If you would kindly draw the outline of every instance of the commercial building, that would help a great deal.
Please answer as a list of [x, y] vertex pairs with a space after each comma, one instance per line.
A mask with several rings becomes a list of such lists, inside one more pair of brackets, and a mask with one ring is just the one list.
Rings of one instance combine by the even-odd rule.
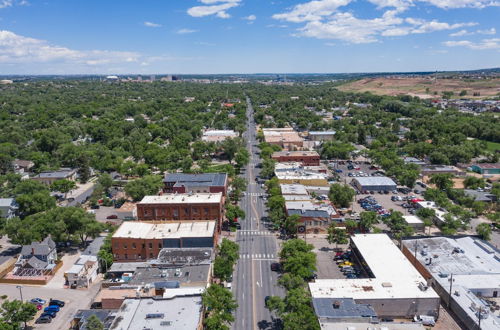
[[131, 222], [124, 222], [113, 235], [111, 240], [113, 256], [115, 261], [131, 262], [134, 261], [144, 261], [150, 259], [156, 259], [160, 251], [164, 248], [211, 248], [216, 245], [217, 239], [216, 221], [165, 222], [161, 223], [142, 222], [135, 221]]
[[104, 327], [104, 329], [110, 329], [112, 323], [115, 318], [115, 311], [107, 309], [92, 309], [82, 310], [82, 309], [77, 311], [71, 323], [71, 329], [80, 330], [88, 330], [87, 323], [90, 317], [93, 316], [97, 317]]
[[312, 141], [329, 141], [333, 140], [336, 133], [336, 131], [310, 131], [308, 135], [309, 139]]
[[50, 185], [55, 181], [64, 179], [72, 181], [75, 181], [77, 177], [77, 170], [75, 169], [66, 168], [62, 168], [56, 171], [45, 171], [31, 178], [31, 179], [45, 184]]
[[153, 221], [181, 221], [204, 220], [216, 220], [220, 225], [224, 216], [224, 199], [222, 193], [188, 193], [186, 194], [167, 194], [159, 196], [145, 196], [137, 205], [137, 216], [138, 220]]
[[193, 295], [177, 296], [170, 299], [155, 299], [151, 298], [135, 299], [125, 299], [122, 305], [116, 313], [111, 329], [117, 330], [136, 329], [163, 329], [163, 328], [179, 330], [200, 330], [203, 328], [202, 323], [202, 311], [201, 294]]
[[328, 171], [327, 165], [321, 164], [317, 166], [305, 166], [303, 165], [299, 162], [283, 162], [281, 163], [276, 163], [275, 166], [275, 172], [302, 172], [321, 173], [326, 174]]
[[300, 184], [310, 186], [319, 186], [328, 187], [329, 185], [326, 174], [322, 173], [312, 172], [306, 171], [275, 171], [275, 174], [280, 184]]
[[435, 214], [433, 220], [435, 224], [440, 225], [445, 222], [445, 215], [448, 213], [444, 211], [444, 209], [438, 207], [434, 201], [420, 201], [415, 203], [415, 208], [417, 209], [424, 208], [433, 209]]
[[304, 166], [320, 166], [320, 155], [315, 151], [280, 151], [272, 153], [272, 158], [278, 162], [298, 162]]
[[303, 147], [304, 141], [293, 128], [290, 127], [286, 128], [264, 128], [263, 131], [264, 138], [266, 143], [278, 145], [283, 148], [289, 150], [299, 149]]
[[16, 202], [14, 198], [0, 198], [0, 218], [4, 218], [9, 219], [15, 216], [17, 211], [19, 207]]
[[353, 179], [352, 184], [360, 191], [391, 191], [396, 190], [397, 184], [391, 179], [387, 177], [357, 177]]
[[343, 220], [332, 205], [328, 204], [316, 204], [309, 201], [288, 201], [284, 203], [287, 216], [296, 215], [300, 216], [298, 231], [300, 233], [316, 233], [325, 232], [332, 221], [342, 222]]
[[481, 163], [479, 164], [475, 164], [471, 166], [472, 171], [476, 172], [480, 174], [487, 175], [500, 174], [500, 163]]
[[227, 192], [228, 181], [226, 173], [212, 173], [196, 174], [174, 173], [169, 173], [165, 175], [163, 182], [164, 184], [163, 192], [168, 193], [221, 193], [225, 196]]
[[[322, 298], [337, 299], [351, 299], [355, 304], [370, 305], [375, 312], [378, 318], [412, 318], [416, 315], [429, 315], [437, 318], [439, 312], [440, 298], [432, 288], [428, 287], [426, 281], [386, 234], [356, 234], [351, 237], [351, 247], [354, 260], [362, 266], [367, 274], [368, 278], [346, 279], [318, 279], [310, 283], [309, 286], [313, 300]], [[316, 304], [315, 311], [317, 315], [321, 317], [321, 311]]]
[[409, 215], [407, 216], [403, 216], [404, 219], [407, 224], [408, 225], [413, 228], [414, 231], [417, 232], [423, 232], [425, 227], [424, 224], [423, 220], [422, 220], [417, 216], [413, 215]]
[[298, 184], [281, 184], [280, 187], [282, 195], [286, 202], [287, 201], [307, 201], [311, 200], [311, 197], [310, 197], [308, 192], [305, 187], [305, 186]]
[[73, 288], [86, 287], [88, 288], [92, 282], [96, 279], [98, 272], [99, 265], [98, 260], [96, 256], [88, 255], [82, 255], [75, 263], [71, 268], [64, 273], [64, 277], [66, 278], [66, 284]]
[[431, 176], [435, 174], [453, 174], [451, 175], [458, 176], [465, 175], [465, 172], [462, 171], [458, 168], [454, 166], [436, 165], [426, 165], [421, 167], [421, 172], [422, 176]]
[[441, 297], [443, 301], [457, 317], [465, 329], [475, 329], [492, 330], [500, 328], [500, 309], [497, 304], [500, 290], [500, 251], [486, 242], [474, 237], [449, 238], [445, 237], [429, 237], [431, 238], [413, 239], [403, 241], [404, 253]]
[[475, 201], [484, 202], [489, 203], [498, 201], [497, 200], [497, 196], [489, 192], [466, 189], [464, 191], [464, 195], [474, 198]]
[[201, 140], [207, 142], [222, 142], [227, 139], [229, 138], [230, 139], [238, 137], [238, 135], [235, 131], [231, 130], [206, 130], [208, 131], [204, 131]]

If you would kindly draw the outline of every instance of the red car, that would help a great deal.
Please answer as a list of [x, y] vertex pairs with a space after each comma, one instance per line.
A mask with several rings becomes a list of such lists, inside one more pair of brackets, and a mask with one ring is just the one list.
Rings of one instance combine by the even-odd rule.
[[107, 216], [106, 220], [107, 219], [118, 219], [118, 216], [114, 214], [112, 215]]

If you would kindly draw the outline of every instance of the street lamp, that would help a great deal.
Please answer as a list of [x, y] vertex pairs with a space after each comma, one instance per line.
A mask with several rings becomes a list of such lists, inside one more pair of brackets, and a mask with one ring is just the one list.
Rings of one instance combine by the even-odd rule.
[[22, 289], [23, 288], [21, 285], [17, 285], [16, 288], [19, 289], [20, 293], [20, 297], [22, 303], [23, 300]]

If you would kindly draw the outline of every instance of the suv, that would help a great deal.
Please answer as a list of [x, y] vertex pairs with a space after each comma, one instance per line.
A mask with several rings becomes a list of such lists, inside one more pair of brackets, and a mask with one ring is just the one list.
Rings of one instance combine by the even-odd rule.
[[270, 267], [271, 267], [271, 271], [273, 271], [280, 272], [281, 270], [281, 264], [279, 263], [272, 263]]
[[64, 307], [65, 305], [64, 301], [59, 300], [55, 299], [50, 299], [49, 304], [50, 305], [55, 305], [59, 307]]
[[53, 318], [47, 315], [43, 315], [39, 317], [36, 321], [37, 324], [44, 323], [51, 323], [52, 319]]

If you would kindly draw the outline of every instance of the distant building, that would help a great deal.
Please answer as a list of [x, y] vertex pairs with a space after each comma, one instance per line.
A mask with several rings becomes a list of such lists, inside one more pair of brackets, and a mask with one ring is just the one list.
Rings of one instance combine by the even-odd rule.
[[496, 174], [500, 174], [500, 163], [482, 163], [478, 164], [475, 164], [471, 166], [472, 171], [473, 171], [477, 173], [485, 175]]
[[275, 171], [275, 174], [280, 184], [300, 184], [310, 186], [321, 186], [325, 187], [329, 186], [326, 174], [322, 173], [312, 172], [303, 170], [301, 171]]
[[227, 193], [228, 179], [226, 173], [209, 173], [197, 174], [175, 173], [167, 173], [163, 180], [164, 186], [163, 191], [167, 193], [222, 193], [225, 197]]
[[445, 221], [445, 215], [448, 213], [444, 211], [444, 209], [438, 207], [435, 202], [431, 201], [419, 201], [415, 203], [415, 208], [417, 209], [424, 208], [433, 209], [435, 214], [433, 220], [437, 225], [442, 225]]
[[0, 218], [4, 218], [9, 219], [15, 216], [17, 211], [19, 207], [14, 198], [0, 198]]
[[484, 202], [489, 203], [498, 201], [497, 200], [497, 196], [488, 192], [481, 192], [476, 190], [472, 190], [466, 189], [464, 191], [465, 195], [474, 198], [475, 201]]
[[287, 128], [264, 128], [263, 131], [265, 142], [272, 144], [278, 145], [284, 149], [291, 150], [303, 147], [304, 141], [293, 128], [289, 127]]
[[337, 212], [334, 207], [328, 204], [316, 204], [311, 201], [288, 201], [284, 203], [287, 216], [296, 215], [300, 216], [298, 231], [300, 233], [316, 233], [325, 232], [330, 223], [333, 221], [341, 222], [343, 220]]
[[320, 166], [320, 155], [315, 151], [280, 151], [272, 153], [272, 158], [278, 162], [298, 162], [305, 166]]
[[499, 259], [500, 251], [485, 241], [472, 237], [453, 238], [441, 237], [432, 237], [428, 238], [403, 240], [403, 252], [416, 267], [428, 283], [440, 296], [443, 302], [453, 313], [467, 329], [499, 330], [499, 311], [491, 301], [498, 301], [500, 290], [500, 263]]
[[172, 221], [212, 220], [216, 220], [219, 225], [222, 223], [224, 216], [224, 199], [222, 193], [200, 193], [198, 194], [189, 193], [185, 194], [167, 194], [159, 196], [145, 196], [141, 202], [137, 203], [137, 214], [138, 220], [153, 221], [151, 220]]
[[209, 142], [222, 142], [227, 139], [232, 139], [238, 137], [238, 135], [235, 131], [231, 130], [208, 130], [204, 132], [201, 138], [202, 141]]
[[25, 173], [30, 171], [34, 166], [35, 165], [34, 162], [27, 160], [21, 160], [17, 159], [12, 162], [12, 166], [13, 166], [16, 173]]
[[423, 232], [425, 227], [424, 224], [424, 222], [417, 216], [413, 215], [409, 215], [407, 216], [403, 216], [404, 220], [405, 220], [406, 224], [413, 228], [414, 231], [417, 232]]
[[[333, 302], [339, 300], [340, 305], [338, 316], [341, 312], [342, 305], [349, 306], [354, 312], [354, 318], [361, 321], [369, 316], [374, 317], [372, 310], [376, 313], [377, 318], [412, 318], [416, 315], [428, 315], [438, 318], [440, 306], [440, 298], [432, 287], [428, 286], [426, 280], [415, 268], [386, 234], [356, 234], [351, 237], [351, 248], [355, 260], [359, 260], [363, 270], [363, 277], [354, 279], [317, 279], [309, 284], [316, 315], [320, 318], [320, 322], [343, 322], [334, 315], [327, 316], [335, 311], [324, 311], [324, 302], [317, 299], [329, 299]], [[364, 310], [369, 314], [364, 318], [357, 311]]]
[[45, 171], [31, 178], [34, 180], [45, 184], [50, 185], [55, 181], [64, 179], [72, 181], [75, 181], [77, 177], [77, 171], [76, 169], [64, 168], [59, 169], [61, 170], [53, 171]]
[[330, 141], [334, 139], [336, 132], [337, 131], [310, 131], [308, 135], [309, 139], [312, 141], [322, 141], [320, 142], [326, 141]]
[[71, 329], [78, 330], [88, 330], [87, 324], [88, 320], [91, 316], [96, 316], [103, 324], [105, 329], [110, 329], [112, 323], [115, 318], [115, 311], [107, 309], [89, 309], [85, 310], [80, 308], [73, 317], [71, 324]]
[[428, 165], [426, 164], [428, 163], [423, 160], [413, 157], [404, 157], [403, 160], [405, 164], [414, 164], [420, 166], [421, 166]]
[[14, 269], [13, 274], [17, 276], [40, 276], [51, 272], [56, 265], [57, 255], [56, 245], [49, 235], [41, 242], [34, 242], [29, 245], [23, 245]]
[[465, 175], [465, 172], [461, 171], [461, 170], [454, 166], [436, 165], [426, 165], [421, 167], [421, 172], [422, 176], [431, 176], [435, 174], [451, 174], [455, 176], [464, 175]]
[[352, 182], [355, 187], [360, 191], [391, 191], [396, 190], [397, 184], [391, 179], [387, 177], [380, 177], [358, 177], [354, 178]]
[[115, 261], [124, 262], [142, 261], [156, 259], [163, 248], [213, 248], [216, 244], [218, 237], [216, 229], [216, 221], [165, 222], [161, 223], [151, 223], [145, 222], [131, 221], [129, 222], [124, 222], [113, 235], [111, 240], [112, 246], [113, 257]]

